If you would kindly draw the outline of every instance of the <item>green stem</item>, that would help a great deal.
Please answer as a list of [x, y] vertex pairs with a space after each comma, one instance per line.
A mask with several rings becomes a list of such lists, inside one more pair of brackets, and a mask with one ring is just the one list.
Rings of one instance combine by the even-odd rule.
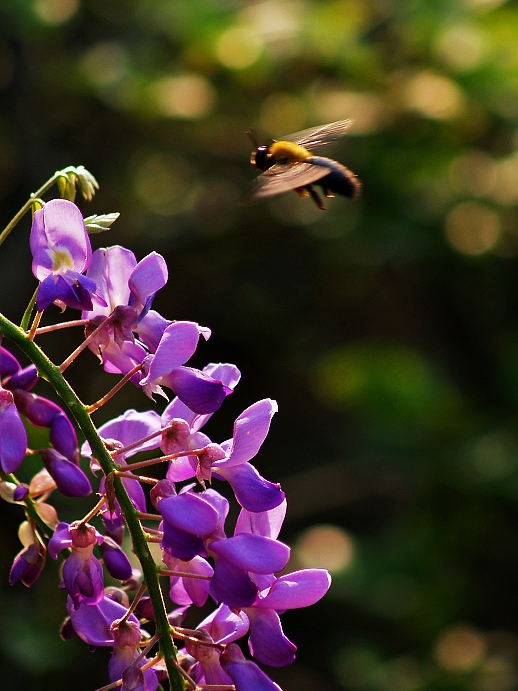
[[32, 206], [35, 200], [43, 195], [59, 178], [63, 177], [62, 171], [58, 171], [34, 193], [30, 197], [25, 203], [0, 234], [0, 245], [3, 243], [13, 229]]
[[20, 324], [20, 328], [27, 332], [28, 328], [33, 310], [35, 305], [39, 286], [38, 286], [33, 294], [25, 311]]
[[[120, 478], [115, 475], [113, 481], [116, 496], [118, 500], [132, 539], [133, 549], [139, 560], [152, 604], [155, 616], [156, 630], [160, 637], [160, 646], [168, 671], [171, 691], [183, 691], [184, 687], [181, 677], [175, 668], [176, 648], [172, 640], [166, 609], [160, 585], [155, 562], [149, 550], [146, 538], [135, 508], [131, 502]], [[52, 386], [75, 419], [81, 430], [90, 444], [93, 454], [100, 464], [106, 477], [118, 469], [100, 436], [87, 411], [87, 407], [81, 401], [60, 372], [58, 366], [51, 362], [45, 354], [22, 330], [0, 313], [0, 333], [15, 343], [37, 367], [39, 372]]]

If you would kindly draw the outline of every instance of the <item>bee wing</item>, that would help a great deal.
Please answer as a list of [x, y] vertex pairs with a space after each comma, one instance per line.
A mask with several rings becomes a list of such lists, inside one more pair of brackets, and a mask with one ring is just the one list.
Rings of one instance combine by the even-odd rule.
[[279, 140], [285, 140], [294, 142], [311, 150], [328, 144], [332, 142], [345, 134], [350, 127], [353, 121], [349, 119], [347, 120], [342, 120], [297, 132], [286, 136], [280, 137]]
[[324, 167], [302, 162], [296, 162], [284, 165], [276, 164], [260, 175], [253, 181], [250, 191], [246, 197], [246, 200], [251, 201], [280, 194], [284, 192], [309, 185], [315, 182], [329, 174], [329, 169]]

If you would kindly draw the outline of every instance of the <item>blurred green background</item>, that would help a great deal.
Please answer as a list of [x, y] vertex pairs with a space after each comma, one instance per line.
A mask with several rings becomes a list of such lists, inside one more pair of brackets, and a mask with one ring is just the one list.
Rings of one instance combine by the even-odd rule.
[[[0, 6], [0, 195], [3, 226], [32, 192], [58, 168], [84, 164], [99, 180], [101, 189], [91, 204], [81, 203], [84, 214], [122, 212], [109, 234], [93, 237], [94, 246], [123, 243], [140, 258], [154, 249], [167, 257], [171, 279], [154, 304], [168, 318], [194, 320], [213, 329], [212, 339], [198, 350], [195, 363], [234, 361], [244, 373], [241, 384], [206, 430], [216, 442], [230, 437], [234, 417], [258, 398], [277, 398], [280, 410], [256, 464], [263, 475], [282, 484], [288, 495], [288, 516], [281, 537], [293, 546], [292, 567], [327, 566], [335, 578], [330, 594], [316, 607], [284, 615], [285, 632], [300, 646], [296, 664], [270, 673], [286, 691], [415, 691], [419, 690], [508, 691], [518, 688], [518, 262], [518, 3], [486, 0], [4, 0]], [[21, 515], [17, 506], [1, 506], [0, 687], [87, 691], [107, 683], [106, 650], [92, 656], [79, 641], [62, 642], [57, 635], [65, 599], [54, 562], [34, 589], [6, 586], [11, 561], [20, 547], [14, 532]], [[331, 154], [359, 175], [364, 186], [360, 200], [330, 199], [326, 213], [291, 192], [250, 208], [238, 204], [254, 176], [246, 130], [255, 126], [263, 140], [342, 118], [354, 118], [354, 127]], [[35, 287], [27, 244], [30, 222], [27, 218], [2, 247], [0, 309], [18, 321]], [[68, 371], [85, 402], [96, 400], [112, 383], [88, 353]], [[132, 406], [146, 410], [150, 402], [131, 389], [96, 415], [99, 423]], [[80, 334], [41, 339], [57, 362], [80, 340]]]

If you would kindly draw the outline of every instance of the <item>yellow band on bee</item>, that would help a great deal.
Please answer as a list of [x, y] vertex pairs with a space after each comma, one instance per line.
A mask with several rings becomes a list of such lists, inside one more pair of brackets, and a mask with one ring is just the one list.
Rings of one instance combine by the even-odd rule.
[[288, 162], [299, 161], [304, 161], [312, 155], [307, 149], [293, 142], [280, 140], [275, 142], [269, 146], [269, 153], [274, 159], [276, 161], [283, 159], [287, 159]]

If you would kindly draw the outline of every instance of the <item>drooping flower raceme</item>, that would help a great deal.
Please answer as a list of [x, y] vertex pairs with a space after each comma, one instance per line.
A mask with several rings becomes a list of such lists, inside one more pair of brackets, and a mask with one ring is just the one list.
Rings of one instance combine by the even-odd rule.
[[[183, 645], [179, 655], [186, 687], [192, 690], [204, 685], [231, 687], [238, 691], [281, 691], [254, 661], [246, 658], [235, 642], [247, 636], [249, 653], [257, 662], [278, 668], [294, 661], [297, 647], [283, 632], [280, 618], [285, 610], [313, 605], [328, 591], [330, 575], [320, 568], [286, 572], [291, 550], [279, 537], [287, 503], [280, 485], [261, 476], [254, 464], [268, 434], [278, 404], [269, 397], [248, 405], [235, 420], [230, 438], [214, 442], [202, 429], [240, 381], [240, 371], [231, 363], [211, 363], [198, 370], [188, 364], [210, 330], [193, 321], [168, 319], [151, 308], [156, 293], [167, 283], [168, 272], [164, 257], [153, 251], [138, 262], [132, 251], [118, 245], [92, 251], [86, 225], [78, 206], [61, 198], [47, 202], [35, 211], [30, 240], [33, 272], [39, 283], [36, 302], [38, 313], [54, 305], [80, 310], [86, 336], [82, 347], [96, 353], [107, 373], [126, 375], [152, 400], [172, 390], [174, 397], [161, 414], [154, 410], [126, 410], [93, 431], [89, 414], [119, 389], [120, 385], [89, 408], [76, 399], [59, 373], [81, 352], [80, 348], [58, 368], [33, 354], [34, 363], [23, 368], [10, 351], [0, 344], [0, 496], [26, 510], [19, 535], [22, 545], [11, 567], [10, 582], [33, 586], [43, 569], [47, 550], [53, 560], [64, 555], [61, 586], [66, 590], [68, 615], [61, 630], [63, 639], [75, 634], [90, 646], [112, 648], [107, 677], [122, 691], [155, 691], [167, 676], [175, 674], [171, 635]], [[95, 496], [89, 513], [69, 523], [61, 520], [48, 500], [55, 488], [67, 498]], [[59, 173], [60, 189], [72, 199], [77, 184], [91, 196], [97, 183], [84, 169], [69, 168]], [[25, 337], [0, 315], [0, 329], [15, 334], [25, 354], [35, 353], [31, 340], [50, 327], [38, 329], [40, 313]], [[68, 409], [32, 391], [42, 376], [52, 382]], [[229, 485], [241, 510], [235, 526], [230, 525], [230, 500], [218, 492], [218, 483]], [[193, 620], [191, 608], [207, 607], [211, 601], [216, 606], [194, 630], [183, 628], [183, 622]], [[15, 475], [28, 454], [39, 467], [30, 481], [20, 482]], [[33, 448], [27, 425], [48, 430], [44, 448]], [[158, 573], [167, 578], [173, 611], [165, 612]], [[161, 550], [161, 565], [155, 565], [145, 543], [152, 542]], [[86, 438], [79, 455], [77, 433], [71, 418], [77, 419]], [[81, 468], [81, 456], [90, 459], [90, 475]], [[120, 583], [120, 587], [106, 584], [105, 573]], [[124, 537], [126, 524], [134, 543]], [[152, 620], [155, 637], [145, 627]], [[91, 221], [98, 230], [103, 221]], [[137, 556], [142, 572], [129, 552]]]

